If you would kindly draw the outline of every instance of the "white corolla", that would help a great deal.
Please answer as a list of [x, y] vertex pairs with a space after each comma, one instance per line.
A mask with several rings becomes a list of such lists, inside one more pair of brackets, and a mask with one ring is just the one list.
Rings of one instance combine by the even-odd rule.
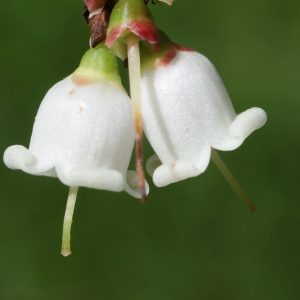
[[156, 154], [147, 161], [147, 171], [152, 175], [155, 185], [161, 187], [187, 178], [196, 176], [205, 171], [210, 159], [211, 147], [220, 150], [233, 150], [240, 146], [247, 137], [255, 130], [264, 125], [267, 119], [266, 113], [260, 108], [251, 108], [237, 115], [221, 79], [215, 68], [207, 58], [193, 50], [181, 47], [171, 42], [161, 32], [161, 48], [157, 57], [146, 51], [142, 52], [142, 107], [145, 133]]
[[105, 46], [101, 45], [95, 49], [89, 49], [83, 58], [79, 67], [74, 73], [56, 84], [49, 90], [42, 102], [38, 111], [33, 128], [29, 149], [19, 145], [9, 147], [4, 154], [4, 162], [10, 169], [19, 169], [34, 175], [43, 175], [57, 177], [65, 184], [69, 186], [81, 186], [118, 192], [124, 190], [135, 197], [140, 197], [137, 186], [135, 171], [127, 171], [134, 143], [134, 134], [130, 99], [122, 87], [117, 70], [117, 63], [116, 59]]

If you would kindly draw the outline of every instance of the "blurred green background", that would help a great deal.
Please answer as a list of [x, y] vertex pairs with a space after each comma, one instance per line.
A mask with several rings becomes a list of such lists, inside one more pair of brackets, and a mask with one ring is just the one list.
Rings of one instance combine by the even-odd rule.
[[[236, 151], [219, 153], [240, 183], [257, 204], [258, 211], [251, 215], [213, 164], [201, 176], [161, 188], [155, 187], [148, 176], [151, 190], [149, 202], [144, 205], [124, 193], [114, 193], [83, 188], [79, 190], [72, 229], [72, 256], [65, 258], [60, 255], [62, 225], [68, 189], [56, 179], [33, 176], [6, 168], [1, 162], [0, 241], [0, 299], [110, 299], [114, 300], [245, 299], [300, 299], [300, 246], [299, 139], [300, 21], [300, 0], [195, 1], [191, 0], [175, 0], [172, 6], [149, 5], [159, 27], [169, 34], [173, 41], [201, 52], [211, 60], [218, 70], [238, 112], [257, 105], [268, 113], [268, 123], [248, 138]], [[34, 119], [40, 102], [49, 88], [74, 70], [88, 46], [89, 29], [81, 16], [84, 1], [6, 1], [0, 20], [1, 40], [0, 96], [1, 102], [1, 154], [10, 145], [19, 144], [28, 146]], [[145, 140], [145, 159], [154, 153]]]

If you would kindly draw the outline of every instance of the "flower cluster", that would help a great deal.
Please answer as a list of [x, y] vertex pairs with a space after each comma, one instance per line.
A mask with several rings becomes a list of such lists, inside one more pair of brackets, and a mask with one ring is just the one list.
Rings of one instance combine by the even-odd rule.
[[[147, 161], [146, 168], [155, 185], [160, 187], [201, 174], [206, 168], [211, 158], [226, 177], [230, 177], [230, 183], [253, 212], [256, 208], [232, 176], [214, 149], [226, 151], [233, 150], [240, 146], [251, 133], [265, 124], [267, 118], [265, 112], [259, 108], [251, 108], [239, 114], [235, 112], [227, 92], [215, 68], [207, 58], [193, 50], [174, 43], [161, 31], [157, 29], [147, 5], [149, 0], [85, 0], [84, 18], [91, 28], [90, 41], [91, 48], [84, 54], [79, 66], [72, 74], [56, 84], [48, 91], [40, 106], [34, 124], [29, 149], [19, 145], [8, 147], [4, 154], [4, 162], [10, 169], [19, 169], [30, 174], [57, 177], [70, 188], [64, 224], [62, 254], [66, 256], [70, 254], [70, 229], [78, 186], [119, 192], [124, 190], [132, 196], [146, 201], [149, 188], [144, 176], [142, 153], [142, 137], [144, 132], [155, 152]], [[122, 86], [117, 65], [118, 56], [129, 69], [130, 89], [130, 98]], [[134, 144], [136, 155], [136, 171], [127, 171]], [[173, 0], [159, 0], [171, 5]]]

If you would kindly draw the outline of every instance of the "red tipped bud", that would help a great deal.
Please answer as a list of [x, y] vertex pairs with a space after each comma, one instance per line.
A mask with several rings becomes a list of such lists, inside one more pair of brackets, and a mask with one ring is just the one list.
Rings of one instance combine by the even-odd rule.
[[106, 4], [107, 0], [85, 0], [85, 3], [90, 13], [91, 12], [92, 12], [102, 7]]

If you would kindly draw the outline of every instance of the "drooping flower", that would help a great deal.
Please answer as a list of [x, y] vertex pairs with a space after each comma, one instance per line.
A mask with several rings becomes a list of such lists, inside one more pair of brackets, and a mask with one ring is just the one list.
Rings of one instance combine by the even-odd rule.
[[209, 162], [212, 148], [225, 151], [233, 150], [240, 146], [247, 137], [255, 130], [264, 125], [267, 119], [266, 114], [261, 108], [253, 107], [237, 115], [220, 77], [213, 65], [206, 57], [190, 49], [173, 44], [164, 34], [160, 32], [161, 46], [158, 55], [154, 55], [148, 51], [144, 50], [142, 56], [142, 111], [144, 126], [144, 132], [156, 154], [147, 161], [147, 171], [152, 175], [155, 185], [161, 187], [187, 178], [196, 176], [205, 171]]
[[9, 147], [4, 154], [4, 162], [10, 169], [19, 169], [30, 174], [57, 177], [65, 184], [69, 186], [80, 186], [99, 189], [103, 189], [118, 192], [124, 190], [134, 197], [140, 197], [140, 193], [136, 189], [135, 172], [131, 171], [127, 175], [129, 185], [126, 181], [126, 173], [134, 144], [134, 135], [130, 100], [121, 84], [117, 69], [117, 60], [102, 43], [95, 49], [88, 50], [82, 59], [79, 68], [71, 75], [54, 85], [48, 92], [42, 102], [38, 111], [33, 128], [29, 149], [19, 145]]

